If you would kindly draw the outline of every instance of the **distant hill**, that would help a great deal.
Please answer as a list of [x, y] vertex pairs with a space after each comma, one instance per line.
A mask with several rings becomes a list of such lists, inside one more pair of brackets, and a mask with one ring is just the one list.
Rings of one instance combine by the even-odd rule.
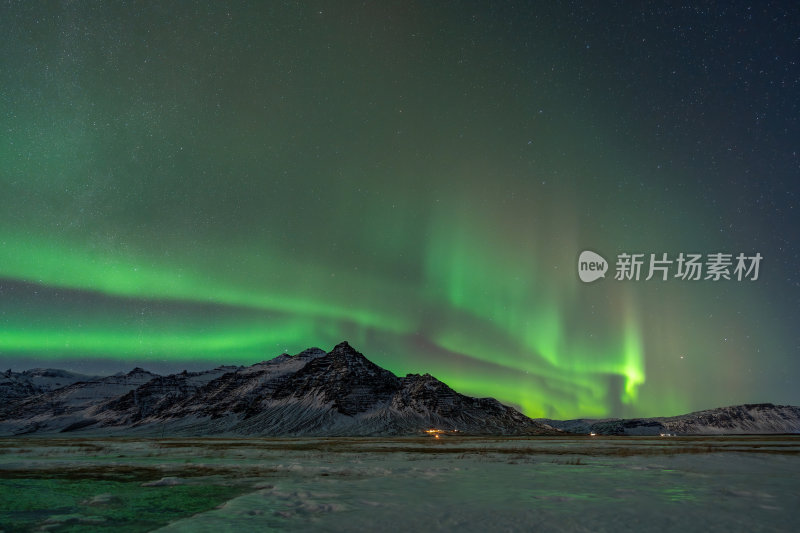
[[594, 433], [600, 435], [657, 435], [664, 434], [687, 435], [750, 434], [775, 434], [800, 433], [800, 407], [768, 404], [749, 404], [712, 409], [671, 417], [620, 419], [582, 419], [562, 421], [546, 419], [538, 419], [538, 421], [569, 432], [583, 434]]

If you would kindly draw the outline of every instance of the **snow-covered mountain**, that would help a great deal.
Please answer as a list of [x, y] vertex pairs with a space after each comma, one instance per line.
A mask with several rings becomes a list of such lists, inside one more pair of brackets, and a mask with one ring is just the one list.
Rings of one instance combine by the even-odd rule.
[[749, 404], [705, 410], [672, 417], [621, 419], [605, 419], [601, 420], [583, 419], [562, 421], [546, 419], [539, 419], [539, 421], [568, 432], [585, 434], [594, 433], [598, 435], [658, 435], [662, 434], [681, 435], [750, 434], [777, 434], [800, 433], [800, 407], [768, 404]]
[[411, 374], [401, 378], [371, 362], [344, 341], [328, 352], [313, 347], [293, 356], [287, 354], [247, 367], [223, 366], [202, 372], [184, 372], [166, 376], [156, 375], [140, 368], [108, 377], [85, 376], [60, 370], [46, 369], [0, 373], [0, 436], [38, 433], [70, 433], [108, 435], [229, 435], [310, 436], [413, 435], [431, 429], [482, 435], [539, 435], [568, 433], [611, 435], [800, 433], [800, 407], [767, 404], [732, 406], [665, 418], [586, 420], [533, 420], [491, 398], [475, 398], [463, 396], [432, 376]]
[[[86, 425], [89, 414], [95, 411], [98, 405], [128, 392], [148, 382], [157, 376], [139, 367], [126, 374], [118, 374], [106, 377], [88, 377], [57, 388], [40, 387], [27, 396], [14, 398], [3, 396], [0, 400], [0, 435], [29, 433], [47, 431], [60, 431], [66, 428], [78, 428]], [[11, 393], [20, 391], [16, 389]]]
[[129, 373], [74, 382], [63, 387], [45, 391], [17, 387], [0, 390], [0, 435], [39, 433], [74, 432], [110, 435], [297, 435], [397, 435], [418, 434], [432, 428], [469, 434], [501, 434], [524, 435], [555, 434], [559, 432], [489, 398], [472, 398], [459, 394], [431, 376], [412, 374], [401, 378], [371, 362], [344, 341], [328, 353], [314, 347], [294, 356], [283, 354], [273, 359], [247, 367], [220, 367], [210, 371], [159, 376], [138, 368]]
[[18, 400], [46, 392], [69, 385], [76, 382], [93, 379], [93, 377], [62, 370], [37, 368], [18, 373], [10, 371], [0, 372], [0, 400]]

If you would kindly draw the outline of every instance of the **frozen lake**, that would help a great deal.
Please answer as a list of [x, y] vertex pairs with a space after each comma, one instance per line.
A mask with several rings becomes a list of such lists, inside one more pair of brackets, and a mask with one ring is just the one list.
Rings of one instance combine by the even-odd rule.
[[800, 501], [800, 436], [667, 437], [663, 438], [599, 437], [482, 438], [447, 436], [440, 438], [331, 438], [297, 439], [241, 438], [152, 439], [110, 438], [0, 438], [0, 531], [209, 531], [387, 531], [420, 530], [501, 531], [796, 531]]

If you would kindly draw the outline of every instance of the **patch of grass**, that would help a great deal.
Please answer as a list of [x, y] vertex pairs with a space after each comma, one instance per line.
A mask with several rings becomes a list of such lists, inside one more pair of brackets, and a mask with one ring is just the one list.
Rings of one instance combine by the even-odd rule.
[[28, 531], [45, 525], [49, 531], [63, 532], [84, 531], [119, 533], [150, 531], [180, 518], [206, 511], [244, 492], [245, 488], [225, 484], [193, 483], [171, 486], [142, 486], [141, 481], [115, 481], [92, 479], [19, 479], [0, 479], [0, 522], [6, 531]]

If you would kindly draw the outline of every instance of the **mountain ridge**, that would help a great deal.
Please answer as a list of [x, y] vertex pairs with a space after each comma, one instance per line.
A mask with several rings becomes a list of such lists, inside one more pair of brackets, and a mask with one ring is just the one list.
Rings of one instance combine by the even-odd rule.
[[294, 355], [285, 354], [248, 366], [221, 366], [199, 372], [183, 372], [161, 376], [138, 367], [109, 376], [91, 376], [55, 369], [34, 369], [21, 372], [0, 372], [0, 436], [35, 434], [70, 434], [192, 436], [219, 435], [298, 436], [352, 436], [419, 435], [430, 429], [480, 435], [696, 435], [800, 433], [800, 407], [765, 404], [748, 404], [705, 410], [672, 417], [555, 420], [530, 418], [493, 398], [473, 398], [459, 393], [429, 374], [408, 374], [402, 378], [377, 365], [344, 341], [327, 352], [315, 346]]
[[373, 363], [344, 341], [327, 353], [318, 348], [310, 348], [294, 356], [286, 354], [246, 367], [222, 367], [202, 372], [185, 372], [161, 377], [138, 367], [125, 374], [77, 381], [62, 387], [19, 398], [19, 387], [11, 394], [12, 386], [0, 387], [0, 435], [79, 433], [126, 435], [171, 435], [356, 436], [379, 435], [418, 435], [431, 428], [468, 434], [529, 435], [560, 434], [558, 430], [535, 421], [493, 399], [468, 397], [456, 392], [432, 376], [415, 374], [399, 377]]
[[665, 435], [772, 434], [793, 434], [800, 433], [800, 407], [788, 405], [775, 405], [771, 403], [760, 403], [756, 404], [743, 404], [702, 410], [669, 417], [588, 419], [558, 420], [540, 418], [535, 420], [567, 432], [583, 434], [642, 436]]

